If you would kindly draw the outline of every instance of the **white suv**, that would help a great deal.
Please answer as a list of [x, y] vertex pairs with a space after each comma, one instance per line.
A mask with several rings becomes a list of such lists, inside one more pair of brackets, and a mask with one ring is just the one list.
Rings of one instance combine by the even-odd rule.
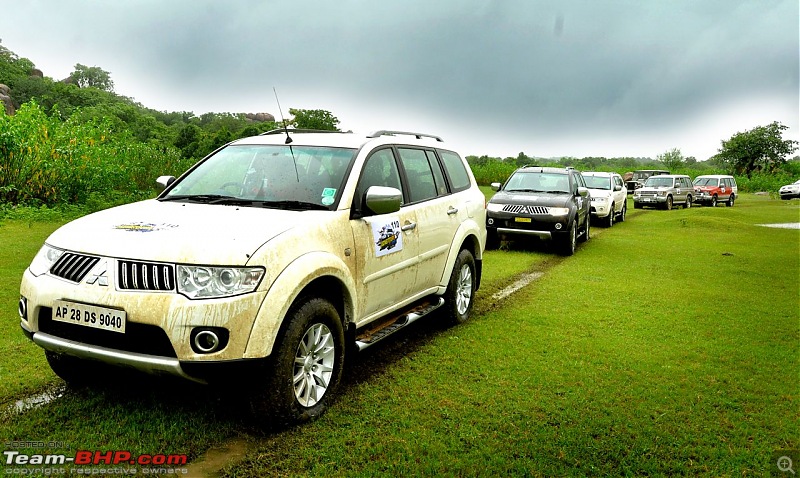
[[165, 189], [157, 198], [98, 212], [65, 225], [50, 236], [23, 275], [19, 308], [22, 330], [44, 350], [54, 372], [73, 384], [88, 380], [97, 361], [152, 373], [174, 375], [200, 382], [244, 385], [253, 391], [250, 402], [256, 412], [283, 425], [319, 416], [328, 405], [340, 379], [346, 354], [366, 347], [438, 308], [456, 324], [468, 318], [481, 277], [481, 261], [485, 243], [485, 200], [464, 160], [435, 136], [382, 130], [367, 136], [346, 133], [305, 133], [283, 130], [234, 141], [209, 155], [179, 178], [158, 178]]
[[625, 220], [627, 212], [627, 189], [623, 180], [619, 174], [610, 172], [582, 172], [585, 181], [591, 197], [591, 213], [592, 217], [602, 221], [607, 227], [611, 227], [616, 219], [621, 222]]

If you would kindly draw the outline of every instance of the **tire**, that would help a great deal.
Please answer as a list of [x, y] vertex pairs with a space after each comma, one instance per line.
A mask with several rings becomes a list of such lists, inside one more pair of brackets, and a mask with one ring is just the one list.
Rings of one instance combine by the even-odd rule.
[[335, 307], [325, 299], [313, 298], [297, 303], [286, 316], [287, 324], [274, 348], [270, 367], [266, 372], [266, 379], [250, 399], [251, 407], [259, 420], [280, 427], [310, 421], [322, 415], [333, 399], [342, 375], [345, 347], [343, 328], [339, 314]]
[[561, 255], [566, 256], [572, 256], [575, 252], [576, 247], [577, 243], [577, 225], [574, 223], [577, 221], [573, 221], [569, 231], [563, 235], [559, 244], [559, 251]]
[[691, 195], [688, 195], [684, 204], [684, 209], [688, 209], [692, 207], [692, 199]]
[[614, 223], [615, 210], [615, 206], [612, 202], [610, 211], [606, 219], [605, 218], [605, 223], [606, 227], [612, 227]]
[[733, 194], [732, 193], [729, 197], [728, 201], [724, 204], [726, 204], [726, 207], [733, 207], [735, 202], [735, 195]]
[[105, 364], [94, 361], [82, 359], [68, 355], [45, 350], [46, 359], [53, 372], [61, 378], [71, 386], [76, 387], [82, 387], [103, 382], [109, 376], [108, 371], [111, 367]]
[[497, 232], [495, 228], [487, 228], [487, 234], [485, 250], [492, 250], [497, 249], [500, 245], [500, 239]]
[[622, 210], [618, 219], [618, 222], [624, 222], [626, 218], [627, 210], [627, 204], [625, 203], [624, 202]]
[[665, 205], [664, 204], [664, 209], [668, 210], [672, 210], [673, 206], [673, 199], [671, 195], [667, 197]]
[[711, 200], [710, 203], [710, 207], [716, 207], [718, 200], [718, 199], [717, 195], [714, 195]]
[[454, 265], [445, 295], [445, 307], [449, 324], [455, 325], [463, 323], [468, 319], [473, 306], [476, 287], [477, 283], [476, 276], [476, 266], [473, 254], [468, 249], [462, 249], [459, 253]]
[[591, 221], [589, 216], [587, 216], [584, 228], [583, 233], [580, 237], [579, 242], [583, 243], [588, 241], [590, 238], [590, 231]]

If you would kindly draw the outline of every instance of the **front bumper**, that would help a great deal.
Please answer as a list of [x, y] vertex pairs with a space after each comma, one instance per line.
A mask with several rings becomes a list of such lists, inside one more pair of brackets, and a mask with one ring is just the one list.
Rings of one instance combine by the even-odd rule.
[[487, 212], [487, 228], [496, 230], [498, 234], [510, 235], [531, 236], [537, 237], [543, 239], [550, 239], [557, 234], [567, 232], [568, 228], [570, 215], [559, 216], [541, 215], [515, 214], [500, 212]]
[[634, 203], [647, 206], [647, 205], [654, 206], [664, 204], [666, 203], [667, 196], [634, 196]]
[[[151, 374], [167, 374], [203, 382], [196, 373], [187, 373], [187, 364], [208, 364], [240, 360], [244, 358], [253, 324], [267, 292], [258, 292], [220, 299], [192, 300], [173, 292], [117, 290], [112, 277], [106, 287], [95, 284], [75, 283], [46, 274], [36, 277], [27, 269], [23, 276], [20, 292], [26, 306], [27, 317], [20, 320], [22, 329], [34, 342], [45, 350], [137, 369]], [[63, 300], [101, 307], [124, 310], [128, 316], [125, 333], [102, 330], [53, 320], [53, 305], [55, 300]], [[191, 347], [192, 332], [199, 327], [225, 329], [229, 333], [224, 347], [211, 353], [198, 353]]]

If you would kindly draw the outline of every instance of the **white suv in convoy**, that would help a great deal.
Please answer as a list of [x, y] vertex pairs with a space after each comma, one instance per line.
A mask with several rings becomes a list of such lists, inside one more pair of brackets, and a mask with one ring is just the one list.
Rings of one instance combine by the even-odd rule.
[[70, 383], [86, 382], [100, 363], [131, 367], [150, 373], [176, 375], [193, 381], [248, 387], [253, 411], [279, 425], [300, 422], [320, 415], [331, 400], [341, 376], [345, 355], [369, 346], [438, 308], [454, 324], [468, 318], [480, 280], [485, 239], [485, 200], [464, 160], [435, 136], [382, 130], [367, 136], [336, 132], [325, 133], [281, 130], [230, 142], [198, 163], [178, 179], [162, 176], [158, 182], [166, 189], [156, 198], [95, 213], [63, 226], [49, 237], [23, 276], [19, 306], [22, 330], [44, 351], [52, 370]]
[[606, 226], [611, 227], [616, 219], [621, 222], [624, 222], [627, 212], [627, 189], [621, 175], [611, 172], [582, 172], [585, 181], [591, 197], [591, 216], [603, 222]]
[[647, 179], [643, 187], [635, 190], [633, 194], [634, 208], [637, 209], [647, 206], [659, 207], [667, 210], [671, 210], [675, 204], [682, 204], [684, 208], [689, 208], [692, 206], [694, 190], [691, 180], [687, 175], [656, 175]]

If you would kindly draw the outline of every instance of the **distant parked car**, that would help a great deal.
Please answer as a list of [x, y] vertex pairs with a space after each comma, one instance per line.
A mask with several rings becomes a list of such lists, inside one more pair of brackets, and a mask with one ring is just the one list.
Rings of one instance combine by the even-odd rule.
[[604, 172], [583, 172], [582, 175], [585, 181], [591, 197], [591, 216], [600, 220], [608, 227], [612, 226], [615, 220], [622, 222], [625, 220], [627, 208], [627, 190], [621, 177], [618, 173]]
[[779, 190], [779, 194], [782, 200], [786, 200], [794, 198], [800, 198], [800, 179], [791, 184], [782, 186]]
[[690, 208], [692, 204], [694, 191], [689, 176], [683, 175], [657, 175], [649, 178], [645, 183], [644, 187], [636, 190], [633, 197], [634, 201], [634, 207], [638, 209], [645, 206], [660, 207], [670, 211], [675, 204], [681, 204], [686, 208]]
[[693, 183], [695, 194], [694, 203], [706, 204], [712, 207], [716, 206], [718, 202], [724, 201], [727, 207], [732, 207], [738, 194], [738, 188], [735, 179], [729, 175], [704, 175], [696, 177]]
[[552, 239], [562, 255], [574, 255], [577, 241], [586, 242], [590, 236], [590, 203], [589, 192], [583, 177], [579, 172], [571, 168], [561, 168], [529, 166], [517, 169], [504, 184], [492, 183], [492, 188], [497, 192], [487, 204], [487, 248], [497, 247], [501, 236], [524, 236], [545, 239]]
[[627, 191], [631, 193], [640, 188], [644, 186], [645, 183], [648, 178], [655, 175], [663, 175], [670, 174], [670, 171], [666, 170], [635, 170], [632, 178], [626, 182]]

